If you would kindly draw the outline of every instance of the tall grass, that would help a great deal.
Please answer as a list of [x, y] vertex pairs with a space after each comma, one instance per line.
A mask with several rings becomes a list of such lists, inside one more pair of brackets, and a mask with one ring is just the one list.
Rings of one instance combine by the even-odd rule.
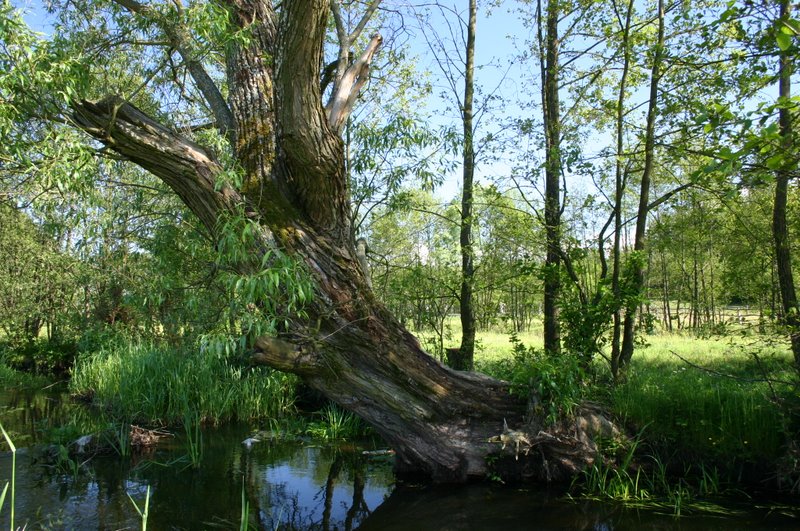
[[332, 403], [328, 403], [322, 410], [315, 414], [318, 420], [311, 421], [307, 426], [305, 431], [307, 435], [320, 439], [327, 440], [339, 440], [350, 439], [366, 435], [367, 431], [367, 426], [360, 418], [353, 414]]
[[[592, 386], [589, 391], [590, 398], [605, 402], [623, 422], [636, 431], [647, 425], [643, 438], [657, 450], [678, 455], [678, 460], [698, 459], [737, 460], [775, 460], [784, 453], [789, 427], [786, 408], [779, 405], [797, 401], [797, 387], [783, 382], [797, 381], [791, 370], [791, 356], [782, 345], [756, 346], [737, 338], [714, 339], [675, 334], [647, 336], [648, 345], [637, 349], [625, 381], [615, 386]], [[476, 355], [476, 368], [506, 379], [518, 369], [509, 335], [503, 343], [495, 332], [478, 334], [479, 341], [490, 347]], [[597, 373], [608, 372], [602, 360], [598, 360]], [[548, 365], [537, 362], [534, 371], [545, 371]], [[659, 456], [666, 459], [671, 456], [663, 453]]]
[[12, 465], [11, 478], [10, 482], [7, 482], [3, 489], [2, 494], [0, 494], [0, 512], [2, 509], [6, 495], [10, 487], [11, 498], [10, 499], [10, 529], [14, 531], [15, 511], [16, 465], [16, 448], [8, 434], [0, 423], [0, 430], [4, 438], [12, 453]]
[[195, 412], [203, 422], [218, 422], [233, 419], [256, 419], [277, 418], [293, 412], [295, 377], [264, 368], [252, 368], [239, 366], [225, 359], [211, 355], [187, 351], [179, 351], [144, 343], [132, 343], [120, 345], [83, 356], [76, 363], [70, 385], [72, 393], [92, 398], [94, 403], [106, 409], [114, 416], [132, 421], [178, 424], [182, 422], [187, 411]]
[[662, 450], [687, 457], [710, 458], [721, 461], [777, 459], [782, 453], [787, 440], [787, 419], [785, 410], [778, 406], [775, 400], [791, 399], [792, 389], [790, 385], [765, 380], [791, 381], [788, 353], [778, 350], [761, 352], [757, 361], [746, 346], [726, 343], [722, 341], [670, 337], [654, 340], [652, 346], [634, 357], [627, 380], [611, 389], [610, 402], [615, 412], [629, 424], [640, 427], [647, 425], [645, 438]]
[[42, 388], [52, 383], [52, 381], [46, 377], [17, 370], [9, 366], [3, 358], [2, 352], [0, 350], [0, 387], [7, 388], [15, 387], [24, 388]]
[[[672, 479], [691, 473], [694, 492], [707, 492], [710, 485], [738, 481], [742, 472], [749, 473], [751, 479], [762, 479], [774, 473], [796, 479], [799, 474], [796, 458], [784, 472], [777, 471], [780, 463], [791, 459], [787, 446], [800, 435], [800, 394], [787, 345], [763, 337], [701, 338], [687, 333], [646, 336], [647, 345], [637, 348], [625, 380], [614, 386], [605, 361], [599, 358], [583, 383], [586, 398], [603, 403], [632, 432], [641, 432], [641, 443], [636, 460], [654, 467], [645, 477], [626, 468], [597, 468], [586, 481], [594, 484], [588, 491], [613, 491], [616, 498], [640, 499], [655, 487], [677, 507], [687, 500], [685, 484], [670, 484], [664, 479], [668, 472]], [[527, 370], [534, 382], [549, 374], [563, 374], [537, 357], [521, 358], [515, 355], [510, 337], [486, 332], [477, 335], [484, 348], [476, 354], [476, 369], [513, 382]]]

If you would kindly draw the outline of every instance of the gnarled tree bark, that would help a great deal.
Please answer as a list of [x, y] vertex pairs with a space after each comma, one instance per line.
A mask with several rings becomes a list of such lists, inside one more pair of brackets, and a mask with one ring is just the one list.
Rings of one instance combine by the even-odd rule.
[[[329, 0], [286, 2], [276, 11], [269, 0], [230, 0], [231, 19], [250, 31], [250, 38], [228, 53], [229, 104], [233, 118], [235, 156], [245, 175], [241, 191], [217, 183], [223, 168], [205, 149], [156, 122], [131, 105], [113, 96], [98, 102], [75, 103], [74, 122], [109, 149], [152, 172], [172, 188], [213, 233], [220, 214], [242, 208], [261, 225], [263, 238], [252, 250], [256, 261], [267, 248], [273, 247], [303, 263], [318, 288], [313, 299], [306, 307], [307, 319], [295, 319], [279, 338], [262, 337], [257, 340], [254, 361], [300, 375], [309, 385], [369, 422], [397, 452], [397, 471], [422, 474], [438, 481], [461, 481], [490, 472], [486, 457], [502, 449], [489, 439], [502, 433], [505, 424], [518, 429], [525, 422], [526, 404], [511, 393], [508, 384], [482, 375], [451, 370], [430, 357], [408, 331], [376, 300], [358, 260], [349, 225], [349, 196], [339, 124], [350, 111], [349, 104], [326, 113], [319, 82]], [[545, 432], [536, 422], [529, 424], [525, 455], [505, 449], [506, 477], [557, 477], [593, 460], [594, 452], [585, 428], [562, 427], [558, 433]], [[351, 102], [355, 97], [338, 82], [333, 96]], [[355, 81], [348, 90], [357, 91], [361, 84]], [[361, 64], [358, 76], [366, 75]]]

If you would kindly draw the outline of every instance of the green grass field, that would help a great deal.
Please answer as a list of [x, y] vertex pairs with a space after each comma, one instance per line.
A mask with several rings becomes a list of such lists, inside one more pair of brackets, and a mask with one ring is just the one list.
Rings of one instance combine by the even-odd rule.
[[[595, 362], [595, 374], [585, 393], [586, 398], [604, 403], [633, 436], [638, 434], [645, 443], [642, 447], [659, 454], [659, 458], [667, 463], [701, 461], [710, 466], [735, 468], [744, 463], [776, 463], [787, 452], [787, 445], [800, 430], [797, 379], [787, 341], [763, 336], [698, 337], [688, 333], [646, 335], [644, 345], [637, 348], [625, 379], [613, 386], [607, 362], [599, 357]], [[490, 370], [498, 362], [514, 358], [510, 335], [501, 331], [479, 332], [475, 359], [477, 367]], [[517, 335], [524, 346], [542, 348], [541, 328]], [[446, 346], [458, 347], [458, 322], [453, 322], [453, 339]]]

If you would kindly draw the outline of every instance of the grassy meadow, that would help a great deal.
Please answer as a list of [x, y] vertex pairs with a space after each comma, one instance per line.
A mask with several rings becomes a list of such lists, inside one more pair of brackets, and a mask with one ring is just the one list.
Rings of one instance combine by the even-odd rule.
[[[580, 397], [602, 403], [636, 439], [637, 453], [643, 466], [663, 475], [667, 471], [674, 476], [685, 478], [694, 475], [706, 488], [711, 474], [718, 481], [734, 484], [740, 481], [773, 479], [798, 489], [800, 470], [796, 445], [792, 443], [800, 432], [800, 404], [798, 399], [797, 380], [787, 343], [756, 336], [700, 337], [690, 334], [661, 334], [646, 336], [646, 344], [637, 348], [625, 379], [613, 386], [607, 362], [601, 358], [596, 360], [586, 388], [580, 392]], [[479, 333], [479, 349], [476, 353], [476, 369], [491, 373], [515, 354], [508, 334], [497, 332]], [[542, 348], [541, 331], [518, 334], [520, 341], [529, 347]], [[637, 482], [630, 476], [630, 486]]]

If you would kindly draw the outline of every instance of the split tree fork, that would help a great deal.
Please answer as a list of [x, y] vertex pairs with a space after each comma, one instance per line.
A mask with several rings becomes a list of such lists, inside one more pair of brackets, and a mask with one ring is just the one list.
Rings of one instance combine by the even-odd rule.
[[[453, 371], [424, 353], [416, 339], [375, 299], [357, 259], [349, 223], [349, 193], [340, 132], [367, 77], [369, 65], [382, 39], [377, 34], [353, 61], [349, 53], [380, 2], [371, 2], [361, 21], [350, 34], [344, 26], [337, 1], [309, 0], [282, 3], [278, 11], [269, 0], [234, 0], [226, 3], [234, 23], [251, 34], [246, 42], [233, 44], [226, 57], [229, 96], [225, 102], [192, 53], [183, 28], [164, 28], [164, 34], [194, 67], [190, 72], [216, 118], [217, 127], [231, 140], [234, 155], [244, 174], [241, 189], [216, 184], [223, 168], [210, 151], [160, 124], [117, 96], [74, 104], [74, 122], [110, 150], [161, 178], [213, 233], [220, 215], [243, 210], [260, 225], [260, 241], [253, 245], [253, 263], [259, 263], [266, 249], [276, 249], [302, 263], [317, 286], [313, 299], [306, 307], [307, 319], [294, 319], [279, 338], [259, 337], [255, 360], [299, 375], [309, 385], [370, 423], [397, 452], [397, 471], [422, 474], [438, 481], [460, 481], [488, 474], [486, 456], [501, 449], [488, 439], [503, 432], [504, 418], [513, 429], [522, 426], [527, 405], [509, 393], [509, 384], [478, 374]], [[506, 455], [507, 477], [552, 476], [573, 472], [594, 458], [593, 444], [571, 425], [562, 427], [559, 438], [534, 428], [528, 439], [538, 449], [523, 456]], [[332, 11], [340, 46], [329, 102], [323, 106], [320, 79], [326, 24]], [[135, 16], [151, 16], [147, 8], [130, 0], [117, 0]]]

